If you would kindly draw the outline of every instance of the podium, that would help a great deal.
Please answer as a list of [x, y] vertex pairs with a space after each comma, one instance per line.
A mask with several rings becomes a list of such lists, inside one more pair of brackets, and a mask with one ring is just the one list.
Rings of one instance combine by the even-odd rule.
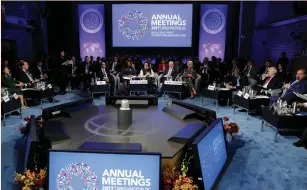
[[145, 78], [145, 80], [143, 79], [141, 80], [130, 80], [130, 96], [135, 93], [145, 93], [143, 94], [147, 95], [148, 89], [148, 82]]
[[181, 99], [182, 91], [183, 89], [183, 82], [181, 81], [165, 81], [164, 84], [163, 95], [165, 99], [165, 94], [173, 93], [178, 94], [179, 94], [180, 101]]

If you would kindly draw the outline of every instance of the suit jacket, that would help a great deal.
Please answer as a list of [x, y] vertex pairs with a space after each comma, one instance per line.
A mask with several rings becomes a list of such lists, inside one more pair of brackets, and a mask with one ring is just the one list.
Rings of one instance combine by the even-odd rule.
[[192, 74], [192, 79], [196, 79], [197, 77], [196, 70], [192, 69], [192, 72], [189, 72], [188, 69], [184, 69], [183, 76], [181, 77], [187, 77], [188, 74]]
[[108, 69], [105, 69], [106, 76], [105, 75], [102, 71], [102, 68], [101, 68], [97, 70], [96, 71], [96, 77], [99, 78], [101, 79], [99, 80], [103, 80], [104, 76], [105, 77], [108, 77], [110, 81], [111, 77], [109, 70], [108, 72]]
[[[121, 66], [119, 62], [117, 62], [116, 67], [115, 65], [114, 71], [117, 72], [121, 72]], [[110, 63], [110, 70], [112, 70], [113, 69], [114, 61], [111, 65]]]
[[246, 76], [245, 75], [241, 75], [239, 79], [239, 86], [238, 83], [238, 77], [233, 76], [232, 79], [231, 85], [236, 87], [237, 90], [241, 90], [243, 87], [248, 85], [248, 81]]
[[[178, 74], [176, 68], [173, 68], [171, 74], [173, 81], [177, 76]], [[169, 68], [165, 70], [163, 74], [163, 76], [166, 76], [168, 74], [169, 70]]]
[[[80, 65], [78, 72], [81, 74], [85, 74], [86, 70], [86, 66], [87, 64], [88, 63], [84, 62]], [[88, 64], [88, 69], [87, 67], [88, 71], [89, 72], [94, 72], [95, 70], [94, 65], [89, 63]]]
[[[282, 82], [278, 76], [274, 76], [269, 82], [267, 86], [268, 91], [269, 89], [273, 89], [272, 90], [278, 89], [282, 87]], [[268, 77], [266, 78], [262, 81], [262, 82], [263, 86], [264, 84], [269, 77]]]
[[282, 96], [282, 100], [286, 101], [289, 105], [290, 104], [300, 99], [301, 98], [299, 98], [292, 92], [296, 92], [302, 94], [303, 94], [307, 93], [307, 80], [300, 80], [300, 81], [294, 84], [291, 83], [296, 82], [294, 81], [290, 83], [292, 84], [289, 88], [285, 93], [283, 97]]
[[251, 71], [250, 69], [250, 73], [249, 70], [249, 67], [246, 67], [244, 71], [244, 73], [247, 77], [248, 73], [249, 72], [249, 79], [250, 78], [256, 79], [257, 78], [258, 70], [255, 66], [252, 66]]
[[[43, 75], [47, 72], [46, 71], [43, 67], [41, 67], [41, 71], [40, 71], [38, 66], [36, 64], [31, 70], [34, 77], [38, 79], [42, 77], [40, 76]], [[41, 72], [42, 70], [42, 74]]]
[[28, 70], [28, 75], [22, 70], [21, 69], [17, 78], [17, 80], [22, 82], [23, 83], [27, 84], [31, 83], [31, 81], [29, 77], [27, 76], [30, 75], [34, 81], [36, 79], [35, 76], [31, 73], [32, 72]]
[[122, 72], [121, 72], [123, 76], [128, 75], [136, 75], [136, 70], [134, 68], [130, 67], [131, 68], [123, 68]]

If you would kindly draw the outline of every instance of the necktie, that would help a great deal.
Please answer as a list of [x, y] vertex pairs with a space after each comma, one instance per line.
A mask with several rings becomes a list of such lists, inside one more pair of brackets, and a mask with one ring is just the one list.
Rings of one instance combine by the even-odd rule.
[[264, 84], [264, 85], [268, 84], [271, 79], [271, 77], [270, 77], [268, 78], [267, 78]]
[[170, 76], [172, 72], [172, 69], [169, 69], [167, 76]]

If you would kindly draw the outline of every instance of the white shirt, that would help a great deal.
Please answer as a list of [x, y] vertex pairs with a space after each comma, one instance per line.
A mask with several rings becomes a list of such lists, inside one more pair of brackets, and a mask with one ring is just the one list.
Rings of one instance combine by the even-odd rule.
[[[146, 73], [143, 73], [143, 68], [140, 72], [139, 76], [141, 77], [145, 77], [146, 75]], [[154, 77], [154, 73], [152, 69], [151, 70], [151, 75], [150, 73], [149, 77]]]
[[112, 69], [112, 71], [115, 71], [115, 68], [117, 64], [117, 62], [113, 62]]
[[41, 75], [43, 75], [42, 68], [43, 67], [37, 66], [39, 70]]
[[307, 107], [307, 102], [303, 103], [303, 106], [306, 107]]
[[250, 72], [252, 68], [252, 67], [251, 65], [248, 69], [248, 71], [247, 76], [250, 77]]

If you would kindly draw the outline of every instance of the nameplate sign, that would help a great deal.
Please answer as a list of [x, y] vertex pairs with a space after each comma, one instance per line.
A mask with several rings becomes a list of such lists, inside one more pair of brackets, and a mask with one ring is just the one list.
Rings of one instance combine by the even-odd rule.
[[212, 90], [211, 91], [215, 90], [215, 87], [213, 85], [209, 85], [208, 88], [208, 90]]
[[8, 95], [7, 95], [2, 98], [4, 102], [8, 102], [10, 99]]
[[146, 80], [130, 80], [130, 84], [148, 84], [148, 81]]
[[41, 89], [43, 92], [45, 90], [45, 86], [42, 86]]
[[182, 85], [183, 84], [182, 81], [165, 81], [164, 84], [167, 85]]
[[239, 90], [237, 93], [237, 96], [241, 97], [243, 94], [243, 92]]
[[247, 99], [251, 96], [250, 95], [246, 93], [244, 96], [245, 99]]
[[96, 85], [106, 85], [106, 81], [96, 81]]
[[15, 93], [14, 92], [13, 97], [16, 99], [18, 99], [18, 95]]
[[53, 85], [49, 84], [48, 83], [47, 88], [51, 89], [53, 87], [51, 86]]

